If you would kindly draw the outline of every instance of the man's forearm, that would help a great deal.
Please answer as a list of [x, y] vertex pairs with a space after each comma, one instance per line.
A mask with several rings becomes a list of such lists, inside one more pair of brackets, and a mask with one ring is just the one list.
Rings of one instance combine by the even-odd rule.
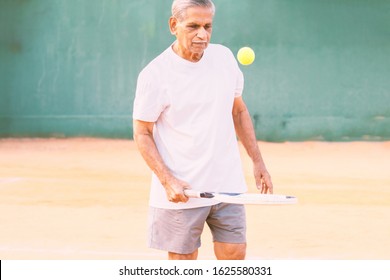
[[160, 182], [165, 189], [168, 200], [175, 203], [188, 201], [188, 197], [185, 196], [183, 190], [189, 187], [187, 183], [176, 178], [169, 169], [164, 162], [159, 152], [154, 140], [153, 135], [153, 125], [149, 123], [141, 122], [135, 122], [134, 137], [135, 141], [142, 156], [150, 168], [158, 178]]
[[173, 177], [169, 169], [165, 164], [156, 146], [152, 135], [146, 134], [138, 134], [134, 133], [134, 139], [141, 154], [145, 161], [149, 167], [156, 175], [159, 179], [162, 185], [165, 186], [168, 181]]
[[257, 143], [255, 132], [251, 118], [246, 106], [242, 106], [242, 110], [236, 111], [233, 115], [236, 132], [238, 137], [242, 143], [253, 162], [253, 170], [257, 188], [264, 194], [269, 193], [273, 193], [273, 186], [270, 174], [268, 172]]
[[261, 164], [265, 170], [265, 165], [258, 145], [252, 121], [249, 113], [246, 109], [233, 116], [236, 132], [237, 135], [241, 143], [242, 143], [248, 154], [254, 163]]

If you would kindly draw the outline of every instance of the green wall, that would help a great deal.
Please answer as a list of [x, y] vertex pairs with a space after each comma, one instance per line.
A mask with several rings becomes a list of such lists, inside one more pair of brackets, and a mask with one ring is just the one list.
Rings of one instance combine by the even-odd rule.
[[[258, 139], [272, 141], [325, 140], [330, 141], [371, 140], [390, 140], [390, 0], [215, 0], [217, 12], [214, 24], [213, 42], [225, 44], [235, 52], [244, 45], [250, 45], [256, 52], [256, 62], [250, 66], [242, 67], [246, 80], [244, 96], [254, 120]], [[174, 38], [169, 33], [167, 23], [170, 12], [171, 0], [0, 0], [0, 137], [41, 136], [69, 136], [132, 137], [132, 105], [138, 72], [152, 59], [168, 46]]]

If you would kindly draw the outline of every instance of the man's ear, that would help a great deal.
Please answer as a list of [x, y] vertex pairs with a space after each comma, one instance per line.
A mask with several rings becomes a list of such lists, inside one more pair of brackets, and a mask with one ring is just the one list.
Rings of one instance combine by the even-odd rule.
[[175, 17], [174, 18], [173, 16], [169, 18], [169, 25], [170, 31], [172, 35], [176, 35], [176, 33], [178, 21]]

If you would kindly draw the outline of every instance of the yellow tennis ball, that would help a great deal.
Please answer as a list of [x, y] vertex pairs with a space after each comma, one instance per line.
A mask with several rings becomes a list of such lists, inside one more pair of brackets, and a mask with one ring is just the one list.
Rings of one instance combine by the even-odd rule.
[[249, 47], [243, 47], [238, 51], [237, 56], [237, 58], [239, 62], [243, 65], [249, 65], [253, 63], [255, 59], [255, 52]]

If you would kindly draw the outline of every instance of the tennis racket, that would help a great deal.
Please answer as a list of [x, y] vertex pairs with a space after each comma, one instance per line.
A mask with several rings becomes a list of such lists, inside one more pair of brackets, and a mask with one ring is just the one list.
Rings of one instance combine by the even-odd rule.
[[205, 192], [201, 192], [190, 190], [185, 190], [184, 192], [187, 197], [194, 198], [214, 199], [220, 202], [236, 204], [252, 204], [263, 205], [272, 204], [277, 205], [277, 204], [281, 205], [286, 204], [296, 204], [298, 200], [295, 196], [282, 195], [270, 194], [246, 193], [225, 193]]

